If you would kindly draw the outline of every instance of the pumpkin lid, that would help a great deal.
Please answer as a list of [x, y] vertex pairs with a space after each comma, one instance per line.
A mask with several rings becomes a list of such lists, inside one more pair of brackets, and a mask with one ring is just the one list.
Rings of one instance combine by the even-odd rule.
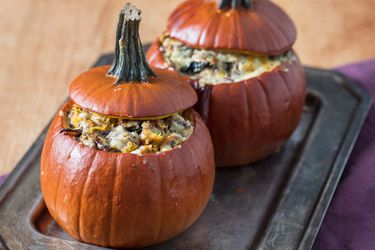
[[168, 20], [167, 31], [171, 37], [181, 41], [192, 47], [208, 49], [226, 50], [240, 52], [247, 52], [268, 55], [279, 55], [289, 50], [293, 45], [296, 39], [296, 29], [292, 21], [285, 12], [269, 0], [188, 0], [177, 7]]
[[128, 3], [120, 14], [116, 37], [115, 58], [111, 66], [109, 65], [97, 67], [87, 71], [78, 76], [71, 84], [70, 89], [70, 97], [75, 103], [84, 108], [97, 113], [114, 116], [136, 118], [156, 117], [174, 113], [192, 107], [197, 101], [197, 96], [194, 90], [186, 81], [183, 77], [171, 71], [151, 68], [146, 60], [144, 51], [139, 36], [139, 26], [141, 19], [141, 11], [134, 6]]

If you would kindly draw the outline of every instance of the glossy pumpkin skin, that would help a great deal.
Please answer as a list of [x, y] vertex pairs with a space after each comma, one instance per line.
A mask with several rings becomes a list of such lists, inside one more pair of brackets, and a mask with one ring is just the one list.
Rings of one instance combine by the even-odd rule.
[[[268, 156], [279, 149], [286, 141], [298, 125], [304, 105], [306, 83], [303, 68], [298, 59], [290, 63], [285, 63], [270, 72], [262, 74], [258, 77], [235, 83], [225, 83], [211, 86], [209, 90], [204, 92], [195, 108], [201, 115], [210, 131], [215, 150], [215, 161], [217, 166], [237, 166], [255, 162]], [[160, 50], [160, 41], [156, 40], [147, 53], [150, 65], [161, 68], [168, 68]], [[191, 80], [191, 85], [195, 86], [195, 81]]]
[[70, 87], [70, 96], [75, 103], [84, 108], [96, 113], [113, 116], [132, 118], [156, 117], [181, 111], [194, 105], [197, 101], [197, 97], [194, 91], [181, 76], [170, 71], [157, 69], [152, 69], [156, 73], [156, 77], [150, 77], [148, 83], [135, 83], [115, 84], [117, 79], [106, 74], [110, 66], [106, 65], [91, 69], [83, 73], [74, 79]]
[[240, 51], [246, 53], [250, 52], [255, 54], [272, 55], [278, 55], [290, 50], [296, 39], [296, 29], [292, 21], [283, 10], [269, 0], [253, 0], [251, 9], [249, 10], [243, 7], [239, 8], [227, 9], [220, 10], [218, 6], [218, 0], [187, 0], [176, 8], [169, 18], [166, 30], [170, 37], [179, 40], [192, 47], [197, 48], [221, 50]]
[[[213, 148], [208, 131], [200, 117], [194, 112], [196, 128], [189, 139], [178, 147], [170, 151], [158, 154], [149, 154], [141, 156], [131, 154], [107, 152], [90, 148], [79, 143], [69, 136], [59, 132], [63, 127], [63, 118], [57, 115], [54, 119], [48, 132], [42, 154], [41, 169], [41, 186], [47, 207], [52, 216], [65, 231], [78, 240], [102, 246], [136, 248], [157, 244], [169, 239], [181, 233], [193, 223], [203, 211], [212, 190], [214, 179], [214, 167]], [[63, 108], [66, 112], [72, 104], [70, 100]]]

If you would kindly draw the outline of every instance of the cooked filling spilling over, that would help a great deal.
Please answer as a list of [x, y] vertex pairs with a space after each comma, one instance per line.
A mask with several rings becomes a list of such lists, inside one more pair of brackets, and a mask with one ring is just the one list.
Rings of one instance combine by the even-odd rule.
[[179, 41], [167, 36], [163, 38], [161, 50], [164, 58], [168, 64], [172, 66], [181, 73], [187, 75], [193, 79], [199, 79], [199, 83], [204, 86], [206, 84], [216, 84], [237, 82], [259, 76], [264, 73], [271, 71], [285, 62], [294, 60], [295, 56], [291, 51], [279, 56], [274, 57], [270, 56], [260, 56], [219, 51], [199, 49], [195, 49], [187, 46]]
[[63, 133], [71, 135], [78, 141], [87, 146], [101, 150], [128, 153], [142, 155], [142, 154], [163, 152], [171, 150], [187, 140], [193, 132], [194, 128], [194, 124], [188, 119], [188, 111], [174, 114], [166, 118], [154, 120], [130, 120], [119, 118], [105, 116], [88, 111], [82, 108], [77, 105], [73, 105], [72, 109], [65, 114], [69, 124], [69, 128], [62, 129]]

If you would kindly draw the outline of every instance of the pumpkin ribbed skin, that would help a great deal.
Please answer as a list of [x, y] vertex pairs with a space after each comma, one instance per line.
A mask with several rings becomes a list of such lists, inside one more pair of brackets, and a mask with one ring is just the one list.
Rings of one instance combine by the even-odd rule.
[[167, 70], [154, 69], [157, 77], [149, 77], [149, 83], [133, 83], [115, 84], [116, 78], [106, 75], [110, 65], [93, 68], [79, 75], [72, 83], [70, 89], [70, 96], [75, 103], [84, 108], [97, 113], [101, 114], [121, 117], [136, 118], [155, 117], [178, 112], [193, 106], [197, 101], [197, 97], [195, 92], [186, 82], [182, 77]]
[[169, 18], [166, 30], [172, 38], [179, 40], [188, 45], [195, 48], [199, 48], [219, 50], [228, 50], [247, 53], [249, 52], [257, 54], [272, 55], [278, 55], [289, 50], [296, 40], [296, 29], [292, 21], [283, 10], [269, 0], [254, 0], [250, 10], [244, 8], [219, 10], [217, 0], [187, 0], [177, 7]]
[[[202, 212], [209, 198], [214, 183], [214, 168], [213, 147], [207, 130], [199, 116], [194, 111], [195, 121], [195, 130], [188, 140], [173, 150], [158, 154], [147, 154], [142, 156], [130, 154], [107, 152], [90, 148], [79, 143], [69, 136], [59, 133], [63, 126], [63, 118], [57, 115], [53, 120], [47, 135], [42, 154], [41, 169], [41, 186], [47, 207], [52, 216], [63, 229], [78, 240], [102, 246], [136, 248], [157, 244], [173, 237], [182, 232], [194, 222]], [[63, 108], [66, 112], [72, 104], [70, 100]]]
[[[201, 96], [196, 108], [205, 120], [210, 131], [215, 150], [215, 160], [217, 166], [237, 166], [255, 162], [264, 158], [281, 147], [298, 125], [304, 104], [306, 83], [303, 69], [298, 59], [290, 63], [285, 63], [270, 72], [262, 74], [258, 77], [235, 83], [212, 85], [210, 90], [205, 97]], [[150, 65], [166, 69], [167, 65], [160, 51], [160, 41], [155, 41], [147, 54]], [[191, 80], [192, 85], [195, 81]]]
[[[299, 62], [297, 61], [290, 64], [286, 64], [270, 73], [238, 83], [217, 85], [213, 87], [212, 92], [208, 106], [208, 113], [207, 126], [209, 127], [216, 152], [216, 161], [219, 166], [224, 166], [241, 165], [258, 161], [264, 158], [280, 148], [290, 136], [297, 126], [301, 116], [305, 97], [305, 80], [303, 70]], [[286, 73], [282, 68], [287, 69]]]

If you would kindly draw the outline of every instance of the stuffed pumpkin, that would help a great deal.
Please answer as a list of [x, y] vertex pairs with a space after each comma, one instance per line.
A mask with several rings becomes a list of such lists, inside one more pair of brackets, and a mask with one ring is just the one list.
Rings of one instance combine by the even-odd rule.
[[297, 56], [292, 47], [296, 39], [296, 29], [290, 18], [277, 6], [269, 0], [186, 0], [173, 12], [169, 18], [166, 30], [153, 44], [147, 54], [150, 64], [155, 67], [174, 70], [185, 76], [195, 88], [199, 96], [199, 100], [196, 109], [201, 115], [210, 130], [215, 150], [215, 158], [217, 166], [235, 166], [248, 164], [263, 159], [281, 148], [298, 125], [304, 105], [306, 83], [303, 69]]
[[47, 134], [42, 154], [40, 178], [43, 196], [47, 207], [51, 215], [64, 230], [77, 240], [106, 247], [138, 248], [161, 243], [183, 232], [199, 217], [207, 203], [213, 187], [215, 169], [214, 162], [213, 147], [208, 130], [200, 117], [191, 107], [197, 102], [197, 96], [193, 88], [179, 75], [170, 71], [151, 68], [147, 63], [139, 36], [140, 11], [128, 3], [120, 14], [116, 38], [115, 58], [112, 65], [96, 67], [81, 74], [70, 84], [70, 99], [54, 118]]

